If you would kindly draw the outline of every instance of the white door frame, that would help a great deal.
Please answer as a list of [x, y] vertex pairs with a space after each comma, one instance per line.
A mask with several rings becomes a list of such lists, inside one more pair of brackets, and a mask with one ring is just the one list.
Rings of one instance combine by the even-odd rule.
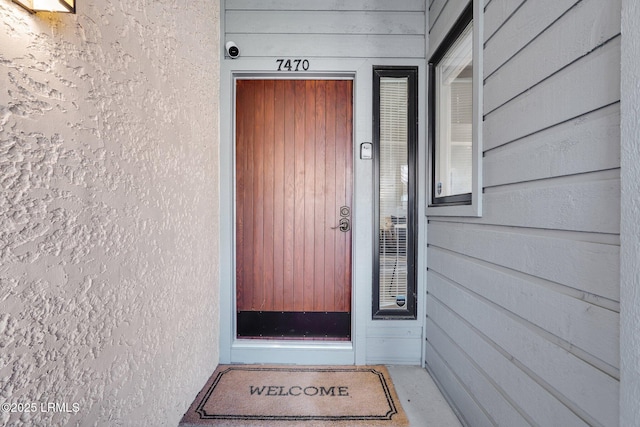
[[[227, 61], [229, 68], [223, 66], [221, 80], [221, 144], [220, 148], [221, 216], [221, 226], [220, 245], [221, 250], [220, 293], [220, 363], [283, 363], [306, 364], [333, 364], [348, 365], [358, 363], [357, 359], [359, 320], [363, 315], [357, 303], [361, 294], [358, 284], [360, 267], [356, 259], [363, 259], [362, 250], [358, 248], [364, 240], [370, 240], [370, 236], [365, 236], [370, 228], [368, 224], [364, 227], [357, 223], [364, 218], [357, 213], [362, 210], [358, 197], [357, 184], [362, 177], [356, 160], [355, 149], [358, 133], [356, 129], [357, 118], [357, 73], [352, 70], [297, 72], [276, 72], [276, 61], [255, 60]], [[235, 160], [235, 80], [239, 78], [288, 79], [348, 79], [354, 81], [353, 114], [353, 137], [354, 163], [353, 167], [352, 234], [352, 338], [351, 342], [331, 341], [271, 340], [249, 340], [236, 338], [235, 328], [235, 172], [233, 167]], [[271, 69], [265, 69], [265, 62], [269, 63]]]
[[[371, 329], [371, 312], [374, 228], [373, 219], [373, 160], [360, 160], [359, 149], [361, 142], [372, 142], [372, 70], [374, 65], [422, 65], [411, 61], [403, 61], [384, 59], [333, 59], [311, 58], [308, 72], [277, 72], [278, 63], [273, 59], [257, 58], [242, 58], [237, 60], [223, 59], [221, 66], [220, 103], [220, 193], [220, 319], [220, 363], [276, 363], [336, 365], [365, 364], [376, 355], [367, 354], [367, 331]], [[235, 334], [235, 158], [235, 82], [236, 78], [341, 79], [353, 79], [353, 189], [352, 212], [352, 325], [351, 342], [328, 341], [250, 340], [237, 340]], [[409, 323], [418, 326], [423, 324], [424, 310], [422, 306], [425, 299], [419, 299], [418, 319]], [[376, 323], [376, 326], [407, 328], [408, 322]], [[419, 275], [417, 292], [424, 294], [424, 285]]]

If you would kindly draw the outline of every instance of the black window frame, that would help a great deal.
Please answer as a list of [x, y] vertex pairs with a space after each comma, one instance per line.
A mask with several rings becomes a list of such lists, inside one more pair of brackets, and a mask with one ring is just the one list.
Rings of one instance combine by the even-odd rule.
[[[428, 126], [429, 167], [430, 187], [431, 196], [429, 202], [429, 206], [447, 206], [472, 205], [472, 192], [447, 196], [437, 197], [436, 184], [436, 123], [436, 67], [448, 51], [462, 34], [469, 24], [473, 22], [473, 1], [471, 1], [460, 16], [429, 60], [428, 65], [428, 109], [429, 113]], [[474, 67], [479, 66], [474, 63]]]
[[[417, 316], [417, 296], [416, 253], [418, 233], [417, 210], [417, 196], [418, 172], [417, 168], [418, 142], [418, 74], [419, 68], [415, 66], [373, 66], [373, 143], [374, 165], [374, 246], [372, 316], [373, 320], [415, 320]], [[402, 309], [380, 309], [380, 171], [380, 77], [408, 77], [408, 87], [407, 142], [409, 175], [408, 184], [407, 227], [407, 287], [406, 304]]]

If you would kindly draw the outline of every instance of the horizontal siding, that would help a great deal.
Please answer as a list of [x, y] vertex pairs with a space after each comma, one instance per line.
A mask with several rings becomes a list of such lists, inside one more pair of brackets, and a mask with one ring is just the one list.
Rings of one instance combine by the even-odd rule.
[[[521, 50], [506, 63], [487, 78], [485, 83], [484, 112], [488, 114], [511, 99], [523, 93], [548, 77], [596, 49], [601, 47], [620, 33], [620, 9], [602, 0], [583, 0], [550, 26], [546, 31]], [[491, 44], [505, 44], [503, 32], [491, 40]], [[593, 16], [598, 16], [598, 26], [584, 25]], [[549, 46], [554, 44], [558, 40], [563, 40], [557, 49], [549, 50]]]
[[[424, 58], [424, 36], [353, 35], [348, 37], [341, 35], [313, 35], [313, 43], [308, 42], [311, 36], [302, 36], [286, 34], [260, 35], [250, 34], [234, 34], [232, 40], [239, 46], [242, 57], [259, 57], [336, 58]], [[312, 62], [310, 71], [318, 71]]]
[[431, 327], [429, 331], [429, 342], [442, 356], [464, 384], [469, 393], [473, 395], [497, 425], [512, 426], [519, 426], [528, 424], [528, 420], [521, 414], [506, 393], [502, 393], [500, 389], [494, 386], [495, 382], [492, 377], [486, 374], [469, 355], [464, 352], [457, 344], [446, 337], [438, 327]]
[[[534, 40], [573, 6], [582, 0], [537, 0], [535, 1], [525, 1], [519, 9], [500, 24], [498, 19], [500, 27], [499, 33], [495, 33], [492, 39], [485, 44], [483, 69], [485, 77], [490, 75], [519, 51]], [[493, 7], [486, 7], [486, 18], [490, 23], [494, 20], [493, 15], [500, 11]], [[511, 0], [514, 4], [518, 0]], [[541, 56], [540, 60], [545, 59]]]
[[425, 8], [424, 0], [303, 0], [226, 0], [226, 10], [286, 10], [327, 11], [338, 10], [342, 11], [346, 10], [359, 11], [363, 10], [402, 11], [420, 11], [424, 12]]
[[430, 31], [436, 22], [437, 22], [446, 5], [449, 0], [434, 0], [429, 8], [429, 20], [428, 25]]
[[285, 28], [288, 34], [328, 34], [411, 35], [417, 35], [424, 36], [424, 15], [420, 13], [348, 11], [306, 12], [302, 13], [312, 16], [312, 19], [300, 19], [301, 11], [227, 11], [226, 18], [226, 30], [229, 35], [237, 33], [266, 34], [275, 34], [282, 33]]
[[[590, 363], [613, 376], [618, 377], [619, 351], [617, 334], [611, 334], [619, 321], [618, 313], [589, 303], [558, 291], [551, 286], [547, 286], [534, 278], [530, 278], [493, 264], [462, 256], [431, 246], [428, 252], [429, 268], [442, 274], [446, 272], [448, 278], [464, 285], [471, 292], [480, 295], [519, 317], [522, 321], [538, 328], [538, 333], [548, 333], [547, 338], [560, 346], [582, 358], [588, 359]], [[466, 264], [464, 270], [456, 267], [462, 263]]]
[[[520, 95], [485, 116], [484, 129], [485, 149], [493, 148], [513, 141], [605, 106], [618, 102], [620, 98], [620, 37], [617, 38], [575, 62], [569, 67], [564, 68], [539, 84], [527, 90]], [[486, 98], [492, 96], [485, 91]]]
[[535, 332], [526, 324], [515, 319], [506, 312], [482, 300], [466, 290], [463, 286], [431, 271], [428, 277], [430, 295], [442, 302], [475, 327], [492, 342], [513, 357], [515, 363], [529, 375], [588, 423], [592, 425], [612, 426], [617, 424], [618, 381]]
[[620, 164], [620, 151], [618, 147], [620, 139], [620, 105], [616, 103], [551, 127], [507, 145], [485, 152], [483, 182], [487, 188], [516, 182], [531, 181], [618, 168]]
[[[431, 344], [446, 354], [452, 352], [447, 348], [457, 346], [466, 354], [469, 361], [467, 365], [475, 365], [475, 369], [479, 369], [492, 381], [494, 386], [504, 395], [508, 395], [523, 414], [530, 420], [528, 424], [544, 426], [584, 426], [588, 425], [559, 400], [549, 393], [546, 389], [509, 360], [510, 356], [505, 350], [500, 348], [477, 331], [477, 329], [458, 316], [434, 297], [428, 299], [428, 311], [436, 318], [440, 320], [441, 328], [430, 319], [427, 320], [426, 330]], [[470, 369], [461, 364], [457, 370], [463, 370]]]
[[488, 41], [507, 20], [514, 13], [523, 5], [526, 0], [492, 0], [485, 3], [484, 26], [484, 42]]
[[[582, 233], [571, 233], [567, 236], [550, 231], [546, 233], [539, 233], [534, 230], [527, 234], [517, 228], [431, 221], [428, 227], [430, 245], [493, 264], [549, 282], [546, 286], [553, 286], [559, 292], [614, 310], [620, 307], [610, 301], [619, 301], [619, 244], [610, 244], [590, 241], [599, 237]], [[584, 235], [584, 240], [576, 240], [579, 235]]]
[[[262, 1], [245, 0], [227, 0], [225, 6], [225, 40], [232, 40], [239, 46], [242, 58], [278, 57], [285, 58], [425, 58], [425, 2], [410, 0], [397, 1], [391, 0], [365, 1], [354, 0], [332, 1], [317, 0], [311, 1], [277, 0]], [[319, 71], [311, 64], [310, 71]]]
[[432, 10], [429, 11], [429, 35], [428, 40], [430, 55], [434, 53], [446, 36], [452, 25], [462, 13], [468, 4], [468, 0], [436, 0], [432, 6]]
[[432, 376], [438, 385], [443, 391], [448, 401], [454, 406], [456, 411], [462, 419], [464, 425], [476, 427], [495, 427], [495, 422], [487, 413], [477, 401], [475, 396], [468, 390], [466, 385], [457, 375], [444, 356], [439, 354], [439, 350], [432, 346], [430, 341], [426, 342], [426, 354], [429, 361], [428, 367]]
[[[491, 423], [517, 413], [524, 420], [517, 425], [617, 425], [619, 377], [620, 157], [620, 0], [492, 0], [486, 3], [484, 18], [483, 183], [483, 212], [481, 218], [429, 217], [427, 233], [427, 366], [448, 394], [448, 383], [464, 398], [454, 404], [462, 414], [483, 413]], [[430, 33], [429, 56], [454, 22], [457, 2], [434, 0], [429, 13]], [[477, 395], [486, 392], [511, 406], [508, 410], [486, 402]], [[482, 392], [476, 390], [479, 378], [484, 378]], [[433, 9], [442, 7], [437, 16], [431, 16]]]
[[582, 175], [574, 175], [547, 180], [527, 182], [485, 189], [483, 197], [483, 214], [481, 218], [467, 220], [473, 223], [480, 224], [586, 232], [618, 234], [620, 225], [619, 213], [615, 207], [620, 204], [620, 189], [619, 168]]
[[619, 233], [620, 221], [618, 210], [611, 208], [620, 205], [620, 188], [619, 169], [615, 170], [575, 176], [541, 182], [529, 183], [511, 187], [502, 187], [490, 190], [485, 188], [483, 217], [479, 222], [513, 226], [604, 233]]

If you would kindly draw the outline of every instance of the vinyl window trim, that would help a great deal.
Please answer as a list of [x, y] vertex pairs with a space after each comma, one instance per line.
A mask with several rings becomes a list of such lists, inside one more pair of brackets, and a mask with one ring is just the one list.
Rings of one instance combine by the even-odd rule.
[[[469, 4], [451, 27], [443, 41], [429, 56], [428, 111], [428, 185], [426, 216], [455, 216], [482, 217], [482, 129], [483, 61], [483, 12], [482, 1], [474, 1]], [[435, 77], [435, 67], [447, 51], [456, 41], [469, 22], [473, 22], [473, 70], [472, 145], [472, 188], [471, 193], [435, 198], [435, 169], [434, 156], [436, 116]]]

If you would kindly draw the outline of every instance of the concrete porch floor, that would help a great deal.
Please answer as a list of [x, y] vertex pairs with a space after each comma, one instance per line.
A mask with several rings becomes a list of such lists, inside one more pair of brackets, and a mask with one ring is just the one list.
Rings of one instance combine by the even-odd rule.
[[429, 374], [425, 369], [415, 366], [387, 366], [399, 398], [412, 427], [461, 427], [461, 424], [453, 411], [437, 387]]

